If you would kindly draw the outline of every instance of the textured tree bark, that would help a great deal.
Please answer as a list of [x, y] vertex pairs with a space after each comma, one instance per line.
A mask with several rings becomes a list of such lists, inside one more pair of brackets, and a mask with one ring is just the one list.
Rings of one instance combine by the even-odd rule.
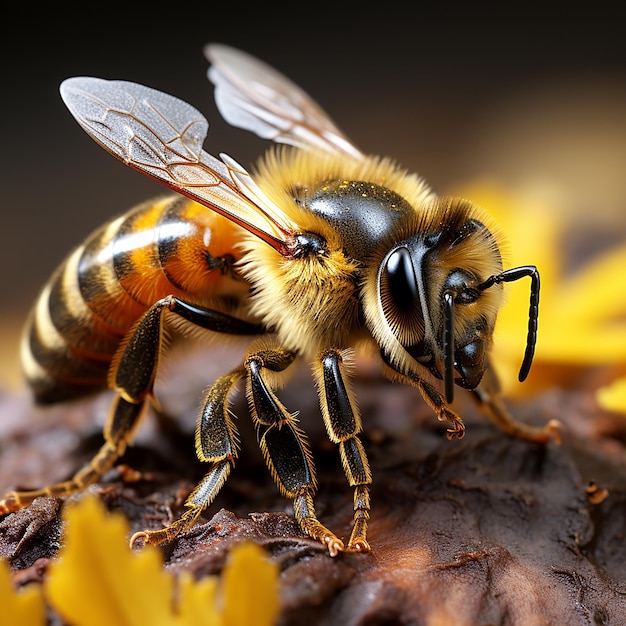
[[[362, 372], [356, 387], [365, 425], [363, 440], [371, 460], [373, 475], [370, 554], [341, 554], [332, 559], [322, 546], [303, 535], [291, 517], [291, 503], [280, 497], [263, 465], [241, 394], [234, 408], [242, 437], [241, 457], [217, 500], [198, 525], [163, 548], [166, 567], [173, 572], [188, 570], [198, 576], [219, 573], [233, 544], [250, 538], [265, 547], [281, 567], [282, 624], [338, 626], [384, 624], [626, 624], [626, 422], [598, 411], [588, 391], [552, 391], [512, 407], [519, 418], [538, 424], [557, 417], [565, 426], [562, 444], [544, 446], [510, 438], [473, 413], [471, 404], [457, 406], [468, 419], [463, 441], [447, 441], [444, 427], [423, 406], [415, 390], [391, 384]], [[192, 362], [163, 387], [163, 404], [172, 412], [173, 403], [182, 416], [176, 419], [149, 419], [121, 463], [94, 487], [109, 508], [125, 511], [133, 531], [165, 525], [180, 512], [185, 496], [205, 469], [194, 459], [193, 430], [198, 394], [188, 373], [199, 368]], [[53, 408], [42, 416], [35, 416], [25, 394], [0, 396], [1, 425], [0, 490], [66, 478], [98, 448], [108, 396]], [[308, 374], [300, 372], [281, 395], [290, 410], [300, 409], [301, 426], [310, 434], [321, 484], [315, 505], [322, 522], [347, 539], [352, 518], [352, 491], [345, 481], [336, 449], [327, 442]], [[45, 497], [24, 510], [0, 519], [0, 555], [11, 562], [16, 584], [42, 579], [62, 540], [61, 502]]]

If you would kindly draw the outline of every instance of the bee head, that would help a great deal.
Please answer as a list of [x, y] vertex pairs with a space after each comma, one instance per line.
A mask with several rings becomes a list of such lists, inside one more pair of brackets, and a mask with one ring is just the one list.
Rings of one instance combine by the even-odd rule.
[[481, 381], [488, 364], [488, 356], [498, 311], [504, 298], [501, 284], [526, 276], [533, 276], [528, 342], [520, 379], [527, 375], [534, 350], [539, 280], [535, 267], [529, 266], [503, 271], [501, 255], [495, 236], [476, 215], [474, 207], [463, 200], [439, 199], [428, 223], [421, 223], [413, 232], [388, 248], [377, 267], [376, 286], [379, 319], [374, 332], [378, 339], [384, 359], [398, 372], [416, 370], [416, 363], [444, 382], [446, 400], [452, 401], [454, 384], [469, 389], [475, 389]]

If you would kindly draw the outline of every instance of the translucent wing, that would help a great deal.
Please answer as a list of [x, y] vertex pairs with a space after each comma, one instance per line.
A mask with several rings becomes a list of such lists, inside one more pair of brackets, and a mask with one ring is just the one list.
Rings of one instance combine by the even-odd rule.
[[208, 131], [208, 122], [194, 107], [174, 97], [144, 86], [124, 81], [110, 81], [89, 77], [76, 77], [64, 81], [60, 88], [61, 96], [72, 114], [87, 133], [108, 151], [128, 165], [208, 207], [251, 232], [282, 252], [296, 229], [286, 218], [279, 208], [272, 204], [253, 183], [247, 172], [232, 159], [225, 157], [226, 163], [205, 152], [202, 147]]
[[208, 71], [208, 76], [215, 86], [215, 99], [221, 114], [229, 124], [251, 131], [263, 138], [305, 149], [312, 148], [341, 153], [360, 160], [364, 156], [343, 134], [316, 102], [299, 87], [282, 74], [256, 58], [234, 48], [221, 44], [208, 44], [204, 50], [205, 55], [212, 64]]

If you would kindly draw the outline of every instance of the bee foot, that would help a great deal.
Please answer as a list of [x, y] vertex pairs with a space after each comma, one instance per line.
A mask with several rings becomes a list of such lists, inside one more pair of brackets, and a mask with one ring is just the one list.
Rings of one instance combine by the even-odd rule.
[[139, 531], [134, 533], [131, 537], [129, 541], [129, 546], [132, 550], [139, 541], [141, 548], [151, 543], [148, 531]]
[[352, 541], [348, 544], [347, 551], [352, 552], [364, 553], [372, 551], [368, 542], [364, 539], [359, 539], [353, 542]]
[[19, 510], [22, 506], [19, 500], [14, 492], [8, 492], [5, 496], [0, 502], [0, 515], [5, 515]]
[[465, 426], [461, 418], [457, 416], [447, 416], [447, 419], [452, 423], [452, 427], [447, 429], [446, 437], [449, 441], [455, 438], [460, 439], [464, 438], [465, 432]]
[[345, 549], [344, 543], [340, 539], [333, 535], [323, 537], [322, 543], [326, 546], [331, 557], [335, 557], [339, 552], [343, 552]]
[[552, 440], [556, 445], [560, 445], [562, 442], [562, 436], [563, 424], [559, 421], [555, 419], [551, 419], [546, 425], [544, 429], [548, 438], [548, 440]]

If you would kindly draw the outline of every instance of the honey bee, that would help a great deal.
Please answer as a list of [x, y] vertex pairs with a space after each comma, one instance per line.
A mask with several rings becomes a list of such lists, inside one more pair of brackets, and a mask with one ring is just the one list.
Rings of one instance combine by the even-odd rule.
[[[388, 158], [366, 155], [356, 148], [312, 99], [286, 77], [248, 54], [223, 45], [206, 46], [217, 106], [226, 121], [275, 143], [250, 173], [228, 155], [212, 156], [202, 149], [209, 124], [197, 110], [181, 100], [136, 83], [87, 77], [70, 78], [61, 84], [61, 97], [82, 128], [101, 146], [128, 165], [179, 193], [143, 204], [98, 229], [62, 263], [40, 295], [27, 324], [21, 351], [24, 373], [39, 403], [59, 402], [107, 385], [116, 392], [104, 431], [104, 443], [92, 461], [67, 481], [38, 490], [8, 492], [0, 503], [0, 514], [15, 511], [42, 495], [65, 496], [92, 484], [122, 456], [153, 397], [153, 388], [169, 327], [182, 324], [214, 334], [249, 335], [251, 341], [242, 364], [214, 381], [204, 396], [195, 436], [197, 457], [210, 468], [186, 500], [184, 513], [166, 528], [137, 532], [130, 540], [159, 545], [193, 526], [226, 481], [239, 453], [238, 434], [229, 406], [231, 393], [242, 380], [264, 458], [281, 494], [293, 500], [294, 516], [303, 532], [322, 543], [333, 556], [344, 550], [366, 552], [372, 475], [360, 434], [363, 424], [351, 383], [351, 361], [355, 351], [369, 351], [391, 379], [416, 387], [439, 420], [449, 422], [448, 438], [464, 436], [464, 420], [451, 409], [455, 384], [471, 391], [478, 404], [506, 433], [542, 443], [556, 437], [556, 424], [534, 427], [515, 421], [503, 404], [488, 360], [504, 283], [530, 278], [529, 322], [519, 380], [527, 377], [536, 344], [540, 278], [533, 265], [504, 269], [498, 235], [485, 213], [465, 199], [436, 196], [424, 180]], [[314, 505], [317, 482], [312, 450], [295, 417], [276, 394], [296, 357], [309, 361], [317, 384], [322, 415], [329, 438], [337, 446], [348, 483], [354, 491], [354, 519], [347, 544], [318, 520]]]

